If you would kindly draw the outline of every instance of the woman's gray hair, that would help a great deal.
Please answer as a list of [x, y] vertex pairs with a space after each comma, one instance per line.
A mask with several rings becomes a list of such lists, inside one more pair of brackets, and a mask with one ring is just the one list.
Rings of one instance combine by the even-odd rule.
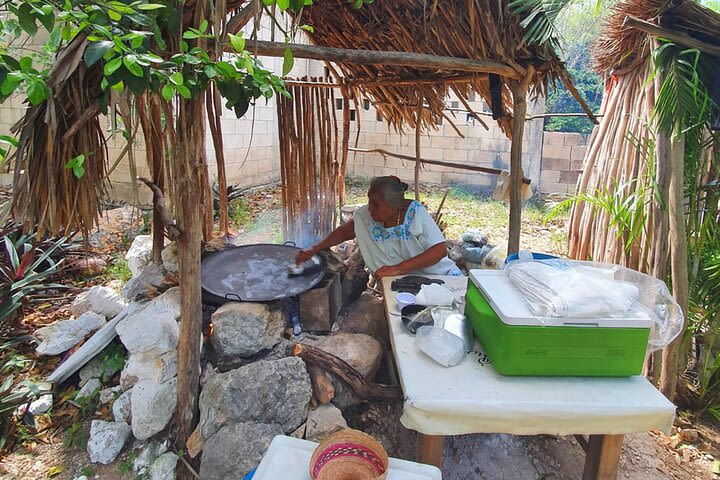
[[367, 194], [379, 193], [387, 204], [393, 208], [401, 208], [404, 206], [405, 192], [408, 188], [408, 184], [403, 182], [397, 176], [383, 176], [379, 177], [376, 177], [371, 180], [370, 187]]

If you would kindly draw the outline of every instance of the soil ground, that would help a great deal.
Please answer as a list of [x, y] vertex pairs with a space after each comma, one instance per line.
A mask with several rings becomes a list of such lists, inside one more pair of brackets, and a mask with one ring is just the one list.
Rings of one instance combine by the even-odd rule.
[[[443, 473], [444, 480], [576, 480], [581, 478], [584, 458], [581, 448], [573, 437], [535, 436], [525, 437], [495, 434], [447, 437]], [[626, 436], [620, 467], [619, 480], [701, 480], [720, 479], [713, 471], [720, 466], [714, 459], [720, 457], [720, 430], [712, 421], [692, 425], [701, 430], [703, 442], [690, 443], [677, 441], [677, 436], [669, 437], [659, 432], [640, 433]], [[25, 438], [12, 453], [0, 459], [0, 479], [45, 479], [72, 480], [80, 475], [106, 480], [134, 479], [130, 466], [133, 457], [129, 446], [113, 464], [105, 466], [90, 465], [81, 442], [79, 446], [65, 447], [64, 442], [68, 425], [59, 420], [43, 435]], [[479, 197], [460, 187], [453, 187], [442, 209], [446, 237], [457, 238], [468, 228], [477, 227], [488, 235], [490, 243], [503, 243], [507, 237], [508, 206], [485, 197]], [[246, 195], [232, 204], [231, 213], [234, 228], [238, 233], [237, 243], [283, 242], [279, 187], [267, 187]], [[416, 439], [415, 433], [404, 428], [399, 421], [402, 405], [398, 403], [374, 403], [358, 407], [346, 413], [349, 425], [362, 429], [375, 436], [384, 444], [391, 456], [414, 459]], [[562, 255], [566, 252], [565, 213], [548, 222], [544, 221], [548, 211], [546, 200], [537, 200], [524, 207], [521, 248]], [[32, 332], [32, 327], [47, 324], [63, 314], [63, 307], [34, 312], [22, 323]], [[447, 189], [424, 185], [423, 198], [431, 211], [436, 211]], [[347, 203], [364, 203], [367, 181], [350, 182]], [[38, 372], [43, 374], [54, 365], [40, 363]], [[117, 272], [123, 270], [112, 264], [110, 270]], [[102, 281], [108, 282], [113, 275], [103, 277]], [[84, 424], [86, 429], [91, 418], [86, 418]]]

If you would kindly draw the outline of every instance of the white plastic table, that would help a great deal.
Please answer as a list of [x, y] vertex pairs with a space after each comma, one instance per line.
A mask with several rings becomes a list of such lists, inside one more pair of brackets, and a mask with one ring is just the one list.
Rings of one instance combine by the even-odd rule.
[[[645, 377], [613, 378], [546, 377], [505, 377], [497, 373], [477, 342], [474, 350], [457, 366], [446, 368], [436, 363], [420, 350], [413, 335], [402, 324], [391, 282], [398, 277], [384, 278], [382, 284], [393, 352], [404, 396], [404, 409], [401, 421], [404, 426], [418, 432], [418, 460], [441, 467], [445, 436], [478, 433], [575, 435], [586, 453], [583, 480], [615, 479], [624, 434], [658, 429], [668, 431], [674, 419], [675, 407]], [[467, 277], [432, 276], [446, 281], [444, 286], [454, 292], [458, 298], [464, 296], [467, 286]]]
[[[310, 460], [313, 452], [318, 445], [317, 443], [285, 436], [275, 436], [254, 475], [252, 480], [311, 480], [309, 469]], [[434, 466], [390, 458], [387, 480], [442, 480], [441, 471]]]

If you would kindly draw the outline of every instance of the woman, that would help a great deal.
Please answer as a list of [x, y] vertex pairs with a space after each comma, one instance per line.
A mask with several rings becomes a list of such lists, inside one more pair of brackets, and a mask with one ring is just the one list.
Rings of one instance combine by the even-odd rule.
[[301, 251], [296, 258], [297, 265], [307, 260], [319, 251], [352, 239], [356, 238], [365, 263], [377, 278], [410, 274], [433, 275], [461, 275], [460, 271], [448, 257], [444, 238], [437, 225], [423, 205], [416, 201], [404, 198], [408, 185], [394, 176], [373, 178], [368, 193], [368, 204], [358, 209], [354, 215], [354, 219], [342, 225], [329, 234], [325, 239], [309, 249]]

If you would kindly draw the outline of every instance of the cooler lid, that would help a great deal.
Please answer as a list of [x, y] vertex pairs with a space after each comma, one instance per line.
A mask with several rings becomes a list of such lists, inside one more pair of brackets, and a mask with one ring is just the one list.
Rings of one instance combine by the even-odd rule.
[[506, 270], [484, 270], [476, 269], [469, 272], [470, 279], [484, 295], [500, 319], [507, 325], [524, 326], [560, 326], [618, 328], [651, 328], [652, 320], [648, 315], [631, 318], [546, 318], [540, 319], [533, 314], [523, 299], [521, 293], [509, 279]]

